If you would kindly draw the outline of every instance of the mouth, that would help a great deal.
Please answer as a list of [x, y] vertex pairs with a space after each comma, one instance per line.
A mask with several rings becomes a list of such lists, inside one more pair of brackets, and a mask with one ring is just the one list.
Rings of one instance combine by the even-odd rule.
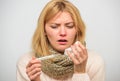
[[64, 39], [60, 39], [60, 40], [57, 41], [59, 42], [66, 42], [68, 41]]
[[58, 42], [60, 45], [64, 45], [67, 44], [68, 41], [65, 39], [62, 39], [58, 40]]

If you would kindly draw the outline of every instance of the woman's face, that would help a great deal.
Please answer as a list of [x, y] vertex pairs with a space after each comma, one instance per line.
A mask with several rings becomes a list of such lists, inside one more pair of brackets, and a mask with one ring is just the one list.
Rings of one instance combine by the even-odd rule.
[[56, 50], [60, 52], [64, 52], [64, 50], [70, 46], [72, 44], [73, 44], [74, 41], [76, 36], [76, 30], [74, 24], [74, 22], [71, 16], [68, 12], [60, 12], [56, 15], [45, 24], [45, 32], [49, 41], [51, 46]]

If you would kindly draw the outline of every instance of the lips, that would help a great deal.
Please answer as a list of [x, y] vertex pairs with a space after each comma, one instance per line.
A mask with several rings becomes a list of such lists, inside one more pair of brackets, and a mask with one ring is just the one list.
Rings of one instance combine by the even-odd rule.
[[60, 45], [64, 45], [67, 44], [68, 41], [65, 39], [62, 39], [58, 40], [58, 42]]
[[64, 39], [60, 39], [60, 40], [57, 41], [59, 42], [66, 42], [68, 41]]

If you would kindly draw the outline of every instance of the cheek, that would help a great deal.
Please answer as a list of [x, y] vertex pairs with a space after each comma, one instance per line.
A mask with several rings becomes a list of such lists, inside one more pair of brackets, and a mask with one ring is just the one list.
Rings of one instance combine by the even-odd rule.
[[53, 39], [54, 38], [54, 34], [52, 33], [48, 33], [47, 36], [49, 39]]
[[48, 26], [47, 27], [46, 25], [45, 30], [46, 35], [48, 38], [52, 36], [51, 30], [50, 30]]
[[76, 30], [74, 30], [69, 33], [69, 37], [74, 38], [75, 38], [77, 33]]
[[52, 32], [54, 31], [49, 30], [45, 32], [47, 33], [46, 34], [49, 41], [51, 41], [55, 40], [56, 35], [55, 37], [55, 33]]

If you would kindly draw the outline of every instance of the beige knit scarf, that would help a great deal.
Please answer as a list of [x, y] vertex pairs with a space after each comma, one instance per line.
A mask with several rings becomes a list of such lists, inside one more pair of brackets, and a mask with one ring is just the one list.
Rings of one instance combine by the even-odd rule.
[[[54, 78], [55, 79], [68, 79], [66, 78], [71, 77], [74, 71], [74, 69], [73, 65], [74, 67], [73, 63], [68, 56], [64, 54], [60, 54], [60, 53], [54, 50], [50, 47], [49, 53], [50, 51], [51, 55], [52, 53], [54, 57], [40, 60], [42, 61], [42, 71], [47, 75], [50, 77]], [[85, 45], [83, 46], [86, 46], [86, 42], [85, 42], [81, 44]]]
[[61, 54], [52, 49], [49, 50], [51, 54], [55, 54], [55, 56], [51, 58], [47, 59], [40, 60], [43, 62], [41, 62], [42, 64], [42, 71], [47, 75], [50, 77], [54, 78], [55, 79], [64, 79], [69, 77], [72, 76], [73, 72], [73, 68], [74, 70], [73, 66], [73, 62], [69, 59], [67, 55]]

